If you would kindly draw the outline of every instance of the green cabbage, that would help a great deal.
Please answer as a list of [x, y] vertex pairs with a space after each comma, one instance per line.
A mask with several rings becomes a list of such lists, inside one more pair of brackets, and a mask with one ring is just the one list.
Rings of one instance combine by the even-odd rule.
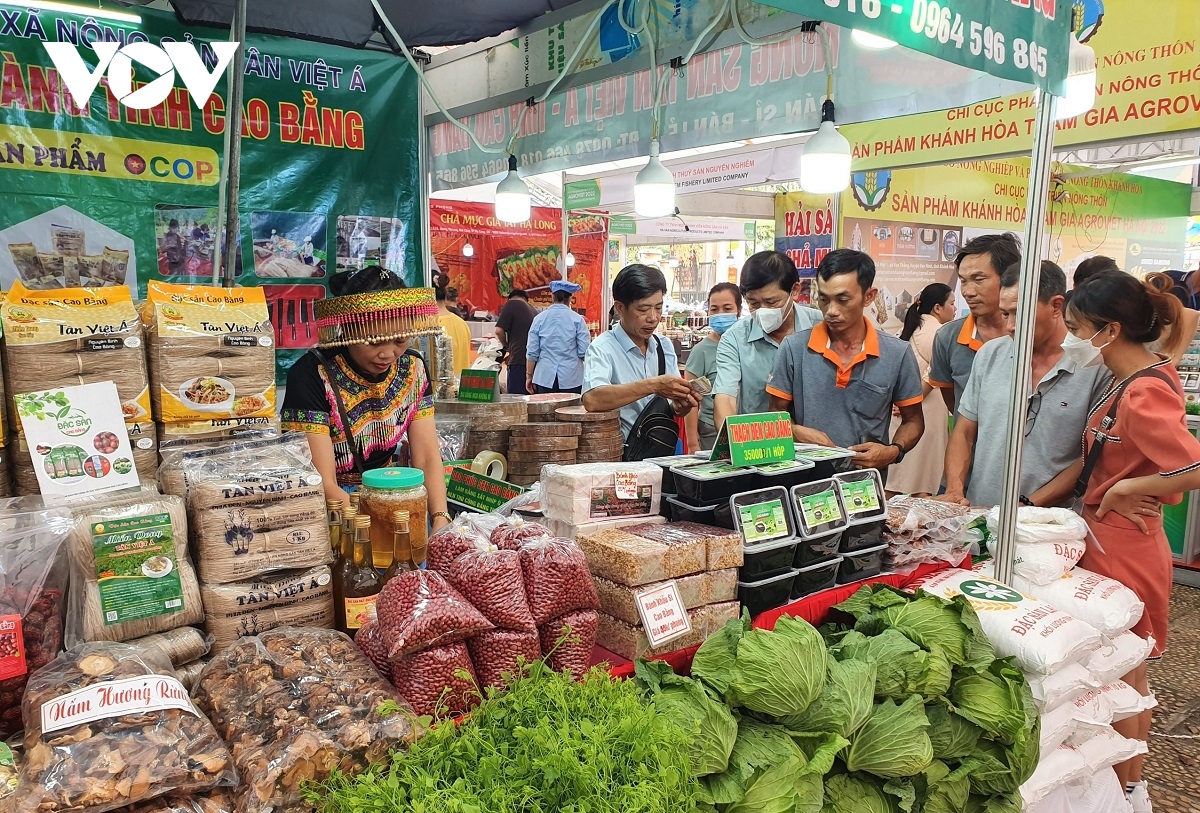
[[928, 653], [894, 629], [885, 629], [880, 635], [869, 637], [857, 631], [848, 632], [839, 643], [830, 648], [831, 654], [839, 661], [864, 661], [874, 663], [877, 668], [875, 696], [880, 699], [888, 698], [901, 702], [913, 694], [919, 694], [928, 699], [944, 696], [950, 685], [953, 667], [938, 646]]
[[928, 734], [928, 723], [921, 698], [915, 694], [898, 707], [891, 699], [876, 705], [869, 719], [853, 738], [844, 756], [846, 767], [852, 771], [865, 771], [884, 778], [907, 777], [920, 773], [933, 761], [933, 749]]
[[967, 803], [970, 790], [970, 764], [965, 763], [953, 771], [942, 761], [934, 761], [915, 782], [919, 786], [920, 813], [961, 813]]
[[867, 774], [840, 774], [828, 778], [825, 783], [825, 801], [823, 813], [899, 813], [899, 808], [891, 797], [885, 793], [879, 780]]
[[995, 661], [987, 670], [976, 672], [964, 672], [958, 675], [950, 688], [949, 699], [958, 714], [979, 726], [990, 737], [1008, 745], [1016, 744], [1030, 724], [1022, 698], [1022, 693], [1032, 696], [1022, 673], [1008, 661]]
[[782, 727], [744, 718], [739, 723], [738, 734], [725, 772], [704, 779], [710, 794], [723, 813], [820, 813], [823, 789], [821, 765], [809, 762], [804, 753]]
[[639, 660], [635, 664], [635, 679], [653, 698], [655, 706], [677, 722], [692, 735], [691, 760], [693, 775], [700, 776], [725, 771], [738, 731], [737, 722], [728, 706], [724, 702], [711, 698], [696, 681], [675, 674], [669, 665], [661, 661], [648, 662]]
[[778, 621], [774, 630], [750, 630], [737, 643], [733, 677], [729, 682], [725, 697], [733, 705], [775, 717], [783, 717], [803, 714], [822, 691], [826, 675], [827, 653], [824, 642], [816, 629], [801, 619], [783, 616]]
[[841, 662], [830, 657], [827, 667], [827, 681], [819, 696], [804, 714], [779, 718], [781, 723], [794, 731], [803, 732], [824, 732], [835, 733], [847, 738], [853, 735], [866, 721], [872, 711], [877, 668], [874, 662], [865, 660], [849, 660]]
[[744, 612], [743, 618], [729, 621], [699, 647], [694, 657], [690, 674], [723, 697], [726, 693], [735, 668], [738, 643], [750, 626], [748, 612]]
[[987, 796], [981, 795], [971, 795], [962, 813], [1023, 813], [1024, 808], [1023, 801], [1018, 792], [1000, 795]]
[[930, 724], [929, 735], [933, 745], [935, 758], [941, 760], [952, 760], [964, 758], [970, 755], [983, 735], [983, 730], [951, 710], [943, 699], [926, 705], [926, 714]]

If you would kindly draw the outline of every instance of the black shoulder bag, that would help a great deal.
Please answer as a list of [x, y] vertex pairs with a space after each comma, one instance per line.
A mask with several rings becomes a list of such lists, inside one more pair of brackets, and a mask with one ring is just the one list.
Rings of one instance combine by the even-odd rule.
[[1086, 492], [1092, 474], [1105, 444], [1110, 438], [1109, 432], [1115, 424], [1119, 403], [1127, 387], [1135, 380], [1143, 376], [1150, 375], [1161, 379], [1174, 389], [1171, 379], [1156, 368], [1149, 368], [1134, 374], [1121, 384], [1114, 396], [1110, 406], [1097, 431], [1095, 440], [1085, 459], [1083, 468], [1075, 486], [1074, 494], [1077, 500], [1081, 500]]
[[355, 469], [360, 478], [366, 470], [365, 460], [362, 454], [360, 446], [353, 433], [349, 419], [338, 387], [334, 384], [332, 372], [329, 364], [324, 355], [318, 349], [314, 348], [310, 351], [314, 354], [330, 382], [330, 388], [334, 395], [334, 399], [342, 425], [353, 458]]
[[[638, 416], [625, 442], [623, 459], [627, 462], [644, 460], [655, 457], [674, 455], [680, 435], [673, 406], [669, 400], [659, 395], [655, 395]], [[659, 375], [664, 375], [666, 370], [665, 355], [663, 350], [661, 337], [655, 336], [659, 363]]]

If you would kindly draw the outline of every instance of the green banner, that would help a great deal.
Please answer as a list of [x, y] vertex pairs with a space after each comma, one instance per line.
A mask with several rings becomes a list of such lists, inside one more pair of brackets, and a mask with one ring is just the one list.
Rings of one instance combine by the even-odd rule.
[[892, 40], [911, 49], [1002, 78], [1029, 83], [1058, 94], [1067, 75], [1069, 39], [1072, 15], [1084, 5], [1070, 0], [1007, 0], [985, 3], [975, 0], [760, 0], [765, 4]]
[[461, 375], [458, 397], [460, 401], [482, 402], [490, 403], [498, 400], [499, 392], [499, 370], [465, 370]]
[[[127, 284], [143, 297], [149, 279], [198, 284], [211, 281], [213, 254], [221, 249], [217, 210], [226, 110], [224, 77], [201, 110], [197, 108], [176, 71], [173, 90], [158, 106], [143, 110], [126, 107], [112, 91], [112, 74], [102, 79], [84, 109], [77, 108], [43, 43], [71, 43], [91, 72], [98, 61], [92, 42], [194, 43], [209, 72], [217, 62], [210, 42], [228, 40], [227, 30], [182, 26], [172, 14], [138, 8], [139, 23], [15, 7], [0, 12], [0, 279], [5, 290], [19, 277], [30, 287]], [[264, 287], [276, 333], [280, 382], [291, 364], [317, 342], [311, 303], [325, 296], [327, 279], [334, 271], [378, 262], [414, 284], [420, 282], [417, 79], [403, 59], [390, 54], [254, 34], [247, 40], [241, 163], [239, 284]], [[158, 76], [134, 60], [134, 91]]]
[[764, 465], [792, 461], [796, 457], [791, 418], [786, 412], [766, 413], [732, 416], [726, 420], [720, 431], [710, 459], [714, 461], [727, 458], [734, 467]]
[[503, 481], [493, 479], [464, 468], [455, 467], [451, 471], [447, 491], [447, 499], [462, 505], [482, 512], [492, 512], [522, 493], [525, 489]]

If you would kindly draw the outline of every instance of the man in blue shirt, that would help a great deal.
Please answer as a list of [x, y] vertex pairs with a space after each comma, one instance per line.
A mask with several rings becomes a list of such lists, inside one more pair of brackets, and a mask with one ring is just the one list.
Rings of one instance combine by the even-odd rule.
[[699, 406], [699, 397], [679, 373], [677, 356], [672, 341], [654, 334], [661, 320], [664, 297], [667, 289], [665, 277], [659, 269], [635, 263], [623, 268], [614, 281], [612, 291], [619, 323], [597, 338], [588, 349], [584, 365], [583, 406], [590, 412], [619, 410], [622, 433], [627, 439], [638, 417], [656, 394], [671, 401], [676, 416], [682, 416]]
[[529, 328], [526, 349], [525, 387], [529, 394], [559, 392], [580, 393], [583, 381], [583, 360], [590, 344], [590, 337], [584, 318], [570, 308], [571, 297], [581, 289], [581, 285], [556, 279], [549, 284], [555, 301], [551, 307], [535, 316]]

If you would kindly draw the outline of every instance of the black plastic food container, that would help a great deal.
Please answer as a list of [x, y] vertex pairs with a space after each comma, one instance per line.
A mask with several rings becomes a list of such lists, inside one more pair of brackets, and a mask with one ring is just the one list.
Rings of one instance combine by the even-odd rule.
[[842, 557], [835, 556], [822, 562], [818, 562], [797, 570], [795, 581], [792, 588], [791, 599], [795, 600], [835, 586], [842, 561]]
[[[796, 531], [788, 490], [781, 487], [771, 487], [733, 495], [729, 501], [731, 516], [738, 531], [742, 533], [745, 544], [749, 546], [781, 538], [795, 537]], [[755, 509], [762, 509], [766, 516], [755, 519]]]
[[[815, 465], [810, 461], [802, 459], [798, 459], [785, 463], [771, 464], [763, 466], [756, 466], [759, 475], [758, 480], [759, 488], [781, 487], [786, 489], [821, 478]], [[823, 476], [828, 477], [832, 475], [832, 468], [829, 474]]]
[[884, 544], [855, 553], [843, 555], [837, 578], [838, 585], [848, 584], [879, 575], [883, 567], [883, 557], [888, 545]]
[[782, 606], [790, 600], [796, 575], [796, 570], [787, 570], [782, 573], [753, 582], [739, 581], [738, 586], [739, 602], [750, 611], [751, 618], [764, 612]]
[[664, 493], [673, 494], [677, 492], [672, 467], [691, 465], [696, 465], [702, 462], [702, 458], [691, 455], [673, 455], [662, 457], [650, 458], [642, 462], [652, 463], [659, 466], [663, 470], [662, 489]]
[[801, 568], [827, 560], [838, 553], [843, 532], [838, 532], [808, 540], [803, 539], [799, 540], [793, 564], [794, 567]]
[[735, 530], [733, 519], [727, 501], [708, 505], [696, 505], [677, 496], [664, 496], [663, 500], [669, 507], [669, 512], [665, 514], [670, 521], [677, 522], [685, 521]]
[[843, 533], [839, 552], [845, 554], [854, 553], [885, 544], [886, 522], [881, 520], [875, 522], [853, 525], [847, 528]]
[[797, 543], [795, 538], [774, 540], [755, 545], [743, 547], [743, 564], [739, 571], [739, 580], [751, 582], [792, 569]]
[[677, 466], [672, 469], [676, 492], [681, 499], [697, 505], [706, 505], [721, 501], [728, 501], [733, 495], [752, 490], [756, 487], [758, 479], [757, 471], [750, 469], [738, 469], [727, 463], [704, 463], [697, 466]]

